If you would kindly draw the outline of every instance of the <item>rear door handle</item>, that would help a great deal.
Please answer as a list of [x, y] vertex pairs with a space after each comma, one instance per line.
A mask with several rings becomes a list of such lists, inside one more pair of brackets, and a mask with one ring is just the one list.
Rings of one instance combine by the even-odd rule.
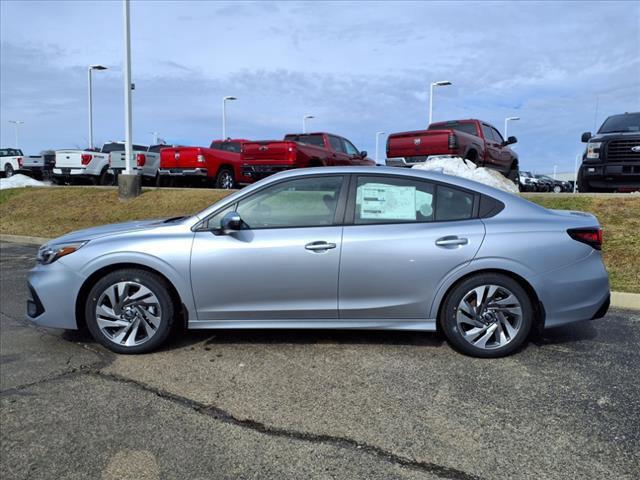
[[452, 247], [466, 245], [469, 243], [467, 238], [460, 238], [456, 236], [446, 236], [440, 238], [436, 240], [435, 245], [443, 247]]
[[305, 245], [305, 249], [312, 251], [325, 251], [327, 250], [336, 248], [336, 244], [334, 243], [330, 243], [322, 241], [317, 241]]

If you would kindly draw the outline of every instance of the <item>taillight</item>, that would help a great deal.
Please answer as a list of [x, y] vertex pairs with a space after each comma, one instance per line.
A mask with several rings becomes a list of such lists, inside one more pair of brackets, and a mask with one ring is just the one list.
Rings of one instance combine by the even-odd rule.
[[17, 160], [19, 167], [20, 168], [22, 168], [23, 163], [23, 159], [22, 157], [18, 157]]
[[600, 228], [588, 228], [584, 229], [580, 228], [575, 228], [567, 230], [568, 235], [575, 240], [586, 244], [592, 247], [597, 250], [601, 250], [603, 242], [603, 230]]
[[455, 149], [458, 147], [457, 138], [455, 134], [450, 134], [448, 138], [448, 148], [451, 149]]
[[81, 164], [86, 166], [87, 165], [90, 163], [93, 157], [89, 154], [82, 154], [81, 157]]
[[143, 154], [137, 154], [136, 157], [137, 166], [139, 167], [143, 167], [145, 165], [146, 161], [146, 156]]
[[292, 146], [291, 145], [288, 149], [287, 154], [287, 161], [293, 163], [295, 163], [297, 157], [295, 148]]
[[200, 154], [198, 155], [197, 156], [197, 162], [203, 163], [205, 162], [205, 158], [204, 155]]

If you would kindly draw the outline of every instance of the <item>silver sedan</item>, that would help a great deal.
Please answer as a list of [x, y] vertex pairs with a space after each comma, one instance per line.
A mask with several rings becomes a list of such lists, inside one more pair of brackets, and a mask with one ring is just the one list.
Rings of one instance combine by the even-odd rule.
[[466, 354], [485, 358], [511, 354], [524, 344], [531, 331], [604, 316], [609, 304], [609, 280], [601, 258], [602, 233], [596, 218], [588, 213], [544, 209], [519, 197], [471, 181], [431, 172], [390, 168], [342, 167], [301, 169], [277, 174], [235, 193], [194, 216], [111, 225], [74, 232], [54, 240], [39, 249], [38, 264], [29, 274], [28, 318], [38, 325], [68, 329], [87, 327], [98, 342], [118, 353], [145, 353], [163, 344], [181, 322], [190, 329], [305, 328], [442, 331], [453, 347]]

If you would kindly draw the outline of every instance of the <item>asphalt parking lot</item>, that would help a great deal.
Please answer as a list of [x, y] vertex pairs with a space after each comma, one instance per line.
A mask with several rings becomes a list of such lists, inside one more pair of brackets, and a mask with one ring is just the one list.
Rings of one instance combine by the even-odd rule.
[[640, 314], [612, 309], [605, 319], [547, 332], [515, 356], [497, 360], [480, 360], [461, 356], [434, 334], [374, 332], [289, 332], [215, 331], [186, 333], [159, 352], [142, 356], [115, 356], [81, 333], [50, 331], [33, 327], [23, 319], [26, 290], [23, 279], [34, 261], [35, 247], [4, 243], [0, 245], [1, 314], [0, 319], [1, 478], [86, 478], [125, 479], [185, 478], [448, 478], [452, 479], [545, 478], [636, 478], [640, 469]]

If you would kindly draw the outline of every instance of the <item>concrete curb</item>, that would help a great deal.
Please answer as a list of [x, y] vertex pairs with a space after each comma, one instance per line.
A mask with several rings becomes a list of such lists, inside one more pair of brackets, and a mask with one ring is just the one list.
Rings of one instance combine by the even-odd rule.
[[17, 235], [4, 234], [0, 234], [0, 241], [5, 242], [26, 244], [31, 245], [35, 245], [39, 246], [44, 244], [50, 240], [49, 238], [38, 237]]
[[[640, 294], [636, 293], [619, 292], [611, 291], [611, 307], [632, 310], [640, 311]], [[40, 246], [51, 240], [47, 238], [17, 235], [0, 234], [0, 241], [5, 242], [35, 245]]]

